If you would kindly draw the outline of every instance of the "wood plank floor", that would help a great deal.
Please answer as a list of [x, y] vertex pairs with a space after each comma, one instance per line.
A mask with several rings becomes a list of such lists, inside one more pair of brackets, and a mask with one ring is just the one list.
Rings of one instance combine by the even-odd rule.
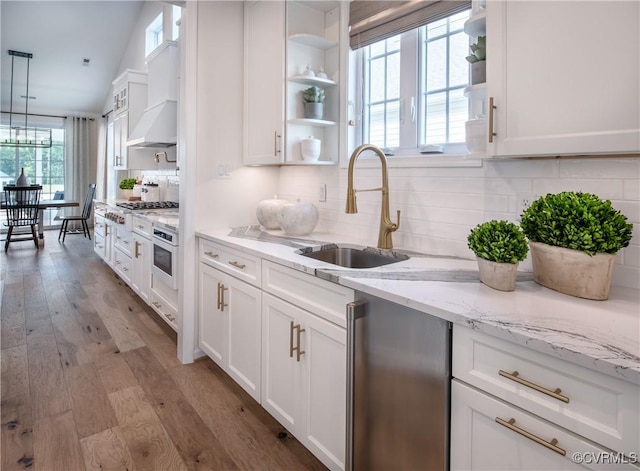
[[0, 465], [2, 471], [25, 469], [41, 471], [109, 470], [326, 470], [323, 465], [208, 358], [184, 366], [176, 359], [176, 335], [98, 256], [94, 254], [90, 240], [77, 235], [67, 237], [64, 245], [56, 242], [57, 233], [46, 232], [46, 247], [38, 251], [28, 242], [11, 244], [9, 252], [0, 254], [1, 335], [0, 339], [1, 379], [1, 432]]

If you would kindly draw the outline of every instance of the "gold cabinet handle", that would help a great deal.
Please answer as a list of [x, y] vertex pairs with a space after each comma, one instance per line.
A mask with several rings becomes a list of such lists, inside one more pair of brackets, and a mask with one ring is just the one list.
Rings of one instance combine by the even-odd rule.
[[278, 138], [282, 137], [279, 135], [277, 130], [275, 131], [274, 132], [274, 156], [277, 157], [280, 151], [278, 148]]
[[218, 298], [217, 305], [218, 309], [222, 312], [224, 312], [224, 307], [228, 306], [229, 305], [225, 303], [224, 298], [224, 291], [229, 289], [219, 282], [218, 285]]
[[139, 252], [139, 247], [140, 245], [138, 241], [134, 241], [134, 256], [136, 259], [139, 258], [140, 253]]
[[506, 421], [496, 416], [495, 421], [499, 424], [531, 440], [565, 457], [566, 453], [564, 449], [557, 446], [558, 441], [555, 437], [549, 442], [548, 442], [533, 434], [515, 425], [516, 419], [512, 418]]
[[244, 264], [242, 264], [236, 261], [229, 261], [228, 263], [233, 266], [242, 270], [246, 268], [246, 265]]
[[[301, 333], [306, 331], [302, 328], [300, 324], [294, 324], [294, 321], [290, 321], [290, 358], [294, 358], [293, 357], [294, 352], [296, 352], [296, 359], [299, 363], [301, 357], [305, 352], [303, 349], [302, 351], [300, 345], [301, 343]], [[296, 330], [296, 345], [294, 348], [294, 330]]]
[[504, 370], [499, 370], [499, 375], [518, 383], [554, 398], [565, 403], [569, 403], [571, 401], [568, 397], [561, 394], [561, 389], [557, 388], [553, 391], [526, 380], [519, 377], [518, 371], [515, 371], [512, 373], [505, 372]]
[[214, 253], [210, 251], [205, 251], [204, 254], [214, 259], [219, 257], [219, 255]]
[[490, 97], [489, 102], [489, 143], [493, 143], [495, 135], [496, 136], [497, 135], [494, 130], [494, 111], [496, 107], [494, 103], [494, 97]]
[[159, 302], [155, 301], [152, 303], [156, 308], [160, 308], [162, 306]]

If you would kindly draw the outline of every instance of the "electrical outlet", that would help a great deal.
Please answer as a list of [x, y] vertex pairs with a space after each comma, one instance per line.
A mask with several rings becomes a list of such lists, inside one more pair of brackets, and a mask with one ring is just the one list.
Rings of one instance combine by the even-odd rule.
[[326, 191], [326, 184], [321, 184], [319, 188], [318, 199], [319, 202], [326, 202], [327, 198]]
[[536, 198], [535, 194], [531, 193], [518, 193], [516, 196], [516, 218], [519, 222], [522, 214], [531, 204]]

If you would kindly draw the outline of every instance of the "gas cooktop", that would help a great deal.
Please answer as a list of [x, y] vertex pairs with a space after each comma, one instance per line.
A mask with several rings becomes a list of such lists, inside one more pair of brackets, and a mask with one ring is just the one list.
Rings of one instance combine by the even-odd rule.
[[165, 209], [178, 208], [180, 203], [171, 201], [148, 202], [142, 201], [133, 201], [127, 202], [116, 203], [116, 206], [126, 209], [133, 210]]

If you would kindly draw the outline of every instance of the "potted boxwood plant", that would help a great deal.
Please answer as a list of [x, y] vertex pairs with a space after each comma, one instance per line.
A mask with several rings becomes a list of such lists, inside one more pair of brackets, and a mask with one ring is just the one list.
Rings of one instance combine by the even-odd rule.
[[473, 43], [470, 47], [471, 54], [465, 58], [471, 65], [471, 85], [486, 82], [486, 36], [479, 36], [474, 44]]
[[515, 285], [518, 263], [526, 258], [528, 251], [528, 246], [524, 234], [516, 224], [506, 221], [491, 220], [480, 224], [473, 228], [467, 238], [468, 246], [475, 254], [478, 262], [480, 279], [483, 283], [495, 289], [503, 291], [514, 291]]
[[615, 254], [624, 247], [628, 246], [632, 235], [632, 224], [627, 223], [627, 218], [619, 211], [614, 208], [609, 200], [602, 200], [595, 194], [568, 191], [555, 194], [548, 194], [535, 200], [523, 213], [521, 219], [521, 226], [530, 243], [532, 258], [534, 280], [542, 285], [566, 294], [589, 299], [602, 300], [608, 299]]
[[311, 86], [303, 91], [304, 111], [304, 117], [311, 119], [322, 119], [323, 115], [323, 103], [325, 98], [325, 94], [324, 90], [316, 86]]

